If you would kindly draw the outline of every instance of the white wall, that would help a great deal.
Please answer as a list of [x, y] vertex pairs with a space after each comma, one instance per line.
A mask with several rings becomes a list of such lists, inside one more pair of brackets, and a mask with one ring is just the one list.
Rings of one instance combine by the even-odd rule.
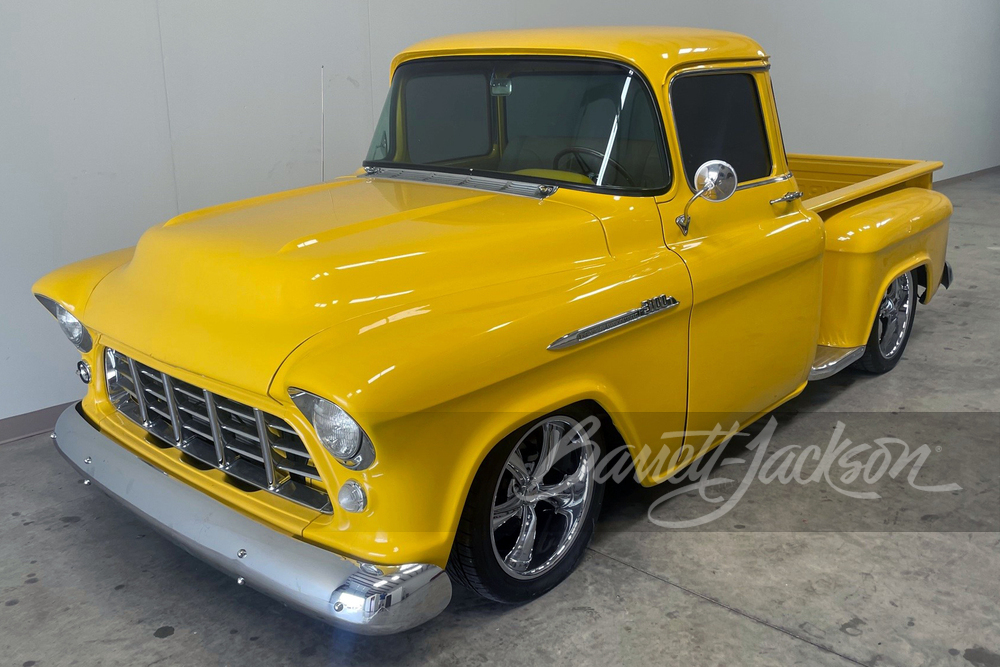
[[317, 182], [320, 176], [320, 67], [325, 65], [327, 177], [357, 168], [388, 87], [388, 62], [397, 51], [418, 39], [460, 31], [583, 24], [655, 24], [711, 27], [750, 34], [769, 51], [787, 148], [793, 151], [945, 160], [942, 178], [1000, 165], [1000, 4], [996, 0], [851, 2], [651, 0], [497, 1], [287, 0], [281, 3], [189, 0], [0, 0], [0, 419], [73, 399], [83, 392], [72, 371], [76, 355], [55, 324], [29, 294], [30, 283], [49, 270], [96, 253], [133, 244], [144, 229], [175, 214], [198, 207]]

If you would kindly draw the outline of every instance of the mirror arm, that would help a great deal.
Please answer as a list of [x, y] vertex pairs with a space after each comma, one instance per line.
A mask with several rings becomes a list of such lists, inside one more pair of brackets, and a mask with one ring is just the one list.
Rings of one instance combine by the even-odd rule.
[[688, 214], [689, 209], [693, 202], [715, 187], [715, 182], [709, 179], [701, 189], [694, 193], [685, 206], [682, 214], [675, 219], [675, 222], [681, 231], [683, 236], [687, 236], [691, 220]]

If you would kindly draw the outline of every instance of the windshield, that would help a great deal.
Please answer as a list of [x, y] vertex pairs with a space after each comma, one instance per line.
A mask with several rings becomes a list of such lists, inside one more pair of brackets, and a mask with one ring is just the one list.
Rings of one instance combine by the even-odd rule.
[[643, 78], [627, 67], [599, 60], [518, 58], [446, 58], [409, 61], [397, 69], [366, 160], [365, 166], [388, 166], [449, 171], [562, 184], [578, 187], [649, 192], [667, 190], [669, 179], [662, 127], [654, 101]]

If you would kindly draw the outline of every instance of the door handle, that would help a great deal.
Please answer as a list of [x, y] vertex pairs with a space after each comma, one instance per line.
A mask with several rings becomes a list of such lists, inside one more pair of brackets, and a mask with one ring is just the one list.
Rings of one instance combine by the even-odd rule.
[[779, 203], [786, 203], [803, 197], [803, 193], [800, 191], [791, 191], [780, 197], [769, 201], [772, 206]]

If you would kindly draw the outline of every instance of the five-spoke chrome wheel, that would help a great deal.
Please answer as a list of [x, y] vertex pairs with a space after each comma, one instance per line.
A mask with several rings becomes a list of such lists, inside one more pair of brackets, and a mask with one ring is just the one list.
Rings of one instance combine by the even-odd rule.
[[878, 374], [885, 373], [892, 369], [901, 359], [913, 326], [916, 310], [918, 271], [909, 271], [894, 278], [882, 295], [862, 357], [855, 363], [856, 367], [869, 372]]
[[567, 552], [579, 535], [594, 492], [594, 445], [575, 419], [564, 416], [551, 416], [537, 423], [521, 437], [509, 455], [497, 482], [493, 500], [491, 538], [494, 556], [505, 573], [517, 579], [533, 579], [541, 576], [553, 568]]
[[914, 293], [911, 273], [907, 272], [895, 279], [888, 287], [879, 308], [876, 325], [877, 331], [878, 348], [883, 358], [888, 359], [893, 358], [901, 349], [907, 337], [911, 320], [911, 311], [914, 306]]

